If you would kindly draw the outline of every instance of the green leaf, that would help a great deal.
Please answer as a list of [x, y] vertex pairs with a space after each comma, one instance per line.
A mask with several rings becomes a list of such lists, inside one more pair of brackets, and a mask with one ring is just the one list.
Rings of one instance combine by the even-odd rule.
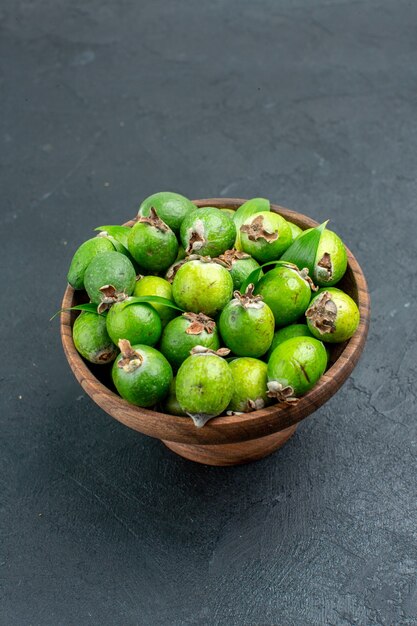
[[233, 218], [235, 225], [237, 233], [235, 244], [235, 248], [238, 250], [241, 250], [240, 238], [240, 228], [242, 225], [250, 216], [263, 211], [270, 211], [270, 201], [264, 198], [254, 198], [247, 201], [240, 206], [235, 212]]
[[316, 227], [308, 230], [299, 235], [292, 244], [284, 253], [281, 257], [281, 261], [286, 261], [295, 264], [299, 269], [308, 268], [310, 277], [313, 276], [317, 251], [322, 233], [326, 227], [329, 220]]
[[123, 304], [126, 306], [130, 306], [134, 304], [146, 303], [151, 304], [153, 303], [163, 305], [177, 310], [184, 313], [184, 310], [177, 306], [175, 303], [168, 299], [160, 296], [132, 296]]
[[99, 315], [97, 311], [97, 304], [91, 303], [85, 303], [87, 304], [82, 304], [67, 308], [61, 309], [54, 314], [50, 319], [51, 322], [55, 317], [56, 317], [63, 312], [68, 311], [77, 310], [81, 311], [85, 311]]
[[100, 226], [94, 229], [97, 231], [106, 232], [109, 236], [113, 238], [119, 243], [128, 251], [128, 236], [132, 228], [118, 225], [106, 225], [104, 226]]
[[275, 261], [270, 261], [265, 263], [257, 268], [251, 272], [242, 284], [239, 291], [243, 294], [245, 293], [248, 286], [253, 283], [256, 287], [257, 282], [258, 283], [261, 276], [262, 270], [264, 267], [273, 265], [290, 266], [291, 264], [287, 262], [280, 260]]

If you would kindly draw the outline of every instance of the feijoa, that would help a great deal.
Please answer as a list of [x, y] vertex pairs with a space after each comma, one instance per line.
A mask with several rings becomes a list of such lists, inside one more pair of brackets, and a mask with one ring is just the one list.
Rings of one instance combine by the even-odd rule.
[[176, 377], [174, 377], [171, 382], [169, 391], [167, 396], [165, 399], [163, 407], [163, 411], [171, 415], [180, 416], [184, 416], [188, 415], [184, 412], [179, 403], [176, 394]]
[[67, 277], [68, 283], [76, 290], [84, 289], [84, 278], [87, 267], [96, 256], [108, 252], [114, 252], [115, 249], [112, 243], [108, 238], [99, 236], [85, 241], [76, 251], [71, 262]]
[[268, 359], [276, 347], [284, 341], [291, 338], [299, 336], [306, 336], [311, 337], [313, 336], [308, 328], [307, 324], [292, 324], [285, 327], [281, 328], [275, 332], [272, 342], [267, 354]]
[[158, 192], [146, 198], [140, 205], [138, 215], [140, 216], [147, 217], [150, 215], [151, 207], [155, 209], [159, 216], [175, 233], [179, 233], [180, 226], [185, 216], [196, 208], [194, 204], [188, 199], [182, 195], [172, 192]]
[[75, 321], [73, 327], [73, 338], [74, 344], [78, 352], [88, 361], [95, 364], [107, 364], [113, 361], [116, 357], [118, 351], [107, 332], [105, 316], [94, 313], [86, 312], [82, 312]]
[[339, 282], [345, 273], [347, 266], [347, 256], [346, 249], [342, 241], [338, 235], [332, 231], [325, 229], [321, 235], [317, 251], [313, 277], [314, 282], [318, 285], [325, 287], [334, 285]]
[[213, 207], [196, 208], [184, 218], [180, 230], [181, 241], [187, 254], [199, 254], [205, 256], [216, 257], [233, 246], [236, 238], [236, 230], [234, 222], [227, 217], [221, 210]]
[[[163, 278], [156, 276], [142, 276], [136, 283], [133, 294], [135, 296], [160, 296], [174, 302], [172, 294], [172, 287], [170, 283]], [[163, 329], [167, 323], [179, 314], [179, 312], [170, 307], [155, 303], [151, 303], [151, 305], [157, 312], [161, 320]]]
[[167, 224], [159, 218], [154, 208], [151, 208], [148, 216], [139, 217], [138, 220], [131, 230], [128, 239], [128, 244], [129, 252], [142, 269], [157, 273], [166, 270], [176, 259], [178, 251], [178, 243], [175, 234]]
[[[192, 418], [197, 427], [202, 427], [210, 419], [223, 413], [229, 404], [233, 395], [234, 385], [232, 373], [228, 364], [221, 355], [202, 347], [195, 347], [191, 356], [184, 361], [179, 369], [176, 380], [176, 390], [177, 398], [183, 411]], [[219, 350], [220, 354], [228, 353], [228, 349], [224, 351]]]
[[220, 346], [220, 342], [216, 324], [214, 320], [202, 313], [187, 312], [169, 322], [163, 332], [160, 345], [160, 349], [176, 371], [189, 356], [192, 349], [198, 345], [217, 350]]
[[162, 330], [162, 326], [160, 318], [158, 314], [150, 304], [133, 303], [127, 306], [131, 298], [127, 298], [126, 300], [113, 304], [108, 312], [106, 320], [107, 330], [113, 342], [117, 344], [120, 339], [126, 339], [132, 344], [141, 344], [153, 346], [159, 341]]
[[242, 249], [256, 259], [259, 263], [263, 263], [278, 259], [291, 244], [292, 240], [291, 228], [283, 217], [273, 212], [264, 211], [255, 214], [247, 219], [240, 228], [240, 242]]
[[[103, 289], [111, 287], [114, 292], [113, 297], [116, 302], [120, 293], [124, 296], [132, 294], [136, 283], [136, 272], [130, 260], [124, 255], [118, 252], [114, 251], [104, 253], [97, 256], [91, 261], [86, 270], [84, 280], [85, 288], [90, 299], [94, 303], [100, 304], [107, 297], [112, 298], [110, 294], [103, 293]], [[100, 240], [105, 241], [105, 239]]]
[[115, 387], [122, 398], [135, 405], [143, 407], [150, 407], [163, 400], [168, 393], [173, 376], [171, 366], [162, 354], [153, 347], [141, 344], [132, 346], [129, 341], [123, 339], [118, 342], [121, 353], [113, 364], [112, 376]]
[[[224, 262], [232, 278], [234, 290], [239, 290], [244, 281], [247, 279], [250, 273], [259, 267], [259, 263], [248, 254], [237, 250], [232, 249], [228, 250], [218, 257], [218, 259]], [[264, 275], [261, 269], [260, 276]]]
[[272, 311], [275, 319], [276, 327], [282, 327], [296, 321], [300, 316], [304, 314], [309, 304], [311, 297], [311, 287], [307, 275], [296, 267], [289, 264], [284, 266], [278, 266], [266, 273], [261, 279], [256, 286], [255, 293], [261, 295]]
[[337, 343], [345, 341], [351, 338], [359, 325], [360, 317], [359, 309], [354, 301], [350, 296], [339, 289], [335, 288], [326, 288], [318, 293], [312, 300], [309, 307], [306, 312], [307, 323], [310, 331], [315, 337], [323, 341], [331, 343]]
[[327, 364], [327, 354], [323, 343], [312, 337], [299, 336], [286, 340], [275, 348], [268, 362], [268, 396], [275, 399], [279, 402], [291, 402], [311, 389], [317, 382], [325, 371]]
[[267, 364], [255, 358], [243, 357], [232, 360], [229, 364], [229, 368], [232, 373], [234, 384], [234, 391], [230, 402], [228, 406], [228, 411], [237, 412], [249, 412], [263, 408], [270, 402], [267, 395]]
[[184, 310], [198, 313], [202, 312], [209, 316], [213, 316], [223, 309], [232, 296], [233, 290], [233, 281], [227, 269], [218, 263], [205, 259], [194, 259], [181, 265], [176, 273], [172, 284], [173, 290], [173, 296], [177, 305]]
[[275, 323], [273, 314], [269, 306], [262, 300], [262, 296], [253, 296], [254, 285], [250, 284], [245, 294], [235, 291], [234, 298], [223, 309], [219, 318], [219, 330], [224, 343], [236, 356], [260, 357], [267, 351], [271, 344], [274, 332]]

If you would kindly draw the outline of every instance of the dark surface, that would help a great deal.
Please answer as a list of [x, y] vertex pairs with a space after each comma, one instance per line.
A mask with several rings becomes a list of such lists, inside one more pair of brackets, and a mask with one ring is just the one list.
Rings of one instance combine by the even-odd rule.
[[[1, 130], [0, 266], [2, 275], [1, 374], [1, 623], [7, 625], [162, 625], [179, 624], [380, 625], [417, 624], [416, 549], [416, 354], [417, 114], [417, 3], [402, 1], [287, 0], [186, 2], [82, 0], [3, 1], [0, 6]], [[219, 469], [195, 465], [171, 454], [160, 443], [122, 427], [96, 407], [72, 378], [61, 348], [57, 322], [47, 322], [59, 305], [71, 252], [99, 224], [126, 221], [146, 194], [169, 188], [193, 197], [263, 195], [322, 221], [328, 218], [357, 256], [368, 278], [374, 313], [367, 350], [350, 380], [332, 400], [304, 423], [283, 450], [261, 462], [244, 467]]]

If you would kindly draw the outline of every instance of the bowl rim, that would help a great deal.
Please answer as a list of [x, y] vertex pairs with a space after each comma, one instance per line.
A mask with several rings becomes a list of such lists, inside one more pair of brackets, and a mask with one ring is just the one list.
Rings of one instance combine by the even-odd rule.
[[[298, 402], [292, 405], [276, 404], [253, 412], [240, 415], [223, 416], [212, 419], [201, 429], [196, 428], [191, 419], [171, 415], [135, 406], [124, 400], [96, 378], [75, 348], [72, 338], [71, 312], [65, 310], [61, 315], [60, 329], [64, 352], [74, 375], [84, 390], [96, 404], [113, 417], [130, 428], [159, 439], [181, 443], [204, 445], [214, 445], [239, 442], [259, 438], [282, 430], [296, 424], [320, 407], [341, 387], [353, 370], [364, 348], [369, 327], [370, 309], [370, 298], [365, 277], [359, 263], [347, 247], [348, 263], [354, 279], [358, 295], [358, 305], [360, 313], [360, 321], [357, 331], [345, 345], [336, 361], [326, 372], [312, 390], [300, 398]], [[280, 214], [296, 224], [305, 228], [318, 226], [316, 221], [298, 212], [271, 203], [271, 210]], [[198, 207], [237, 208], [247, 200], [238, 198], [206, 198], [192, 201]], [[66, 309], [73, 305], [74, 289], [68, 284], [63, 297], [61, 309]]]

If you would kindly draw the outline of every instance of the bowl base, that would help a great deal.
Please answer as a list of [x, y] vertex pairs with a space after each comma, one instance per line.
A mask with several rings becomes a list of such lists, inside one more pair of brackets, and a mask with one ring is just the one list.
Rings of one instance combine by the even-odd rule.
[[266, 436], [252, 440], [229, 444], [207, 445], [193, 445], [167, 441], [163, 441], [166, 447], [180, 456], [192, 461], [207, 465], [220, 466], [229, 466], [247, 463], [258, 460], [272, 453], [285, 444], [288, 439], [293, 435], [297, 427], [297, 424], [278, 432]]

